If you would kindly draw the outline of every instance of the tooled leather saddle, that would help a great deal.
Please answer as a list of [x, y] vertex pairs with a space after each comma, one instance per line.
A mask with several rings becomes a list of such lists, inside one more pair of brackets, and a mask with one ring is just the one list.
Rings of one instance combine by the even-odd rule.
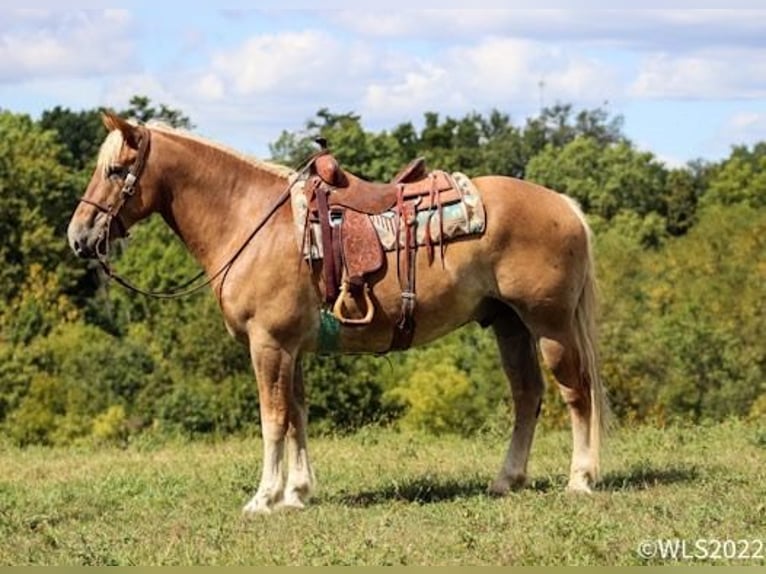
[[[309, 161], [306, 190], [309, 207], [308, 217], [321, 226], [322, 270], [324, 281], [324, 300], [340, 323], [346, 325], [367, 325], [373, 321], [375, 307], [370, 295], [370, 277], [383, 268], [385, 261], [384, 250], [370, 217], [389, 212], [394, 213], [397, 242], [396, 247], [397, 274], [401, 289], [402, 304], [400, 316], [395, 326], [390, 349], [407, 349], [411, 345], [415, 328], [415, 263], [418, 244], [416, 233], [419, 212], [426, 211], [431, 215], [438, 214], [439, 226], [442, 220], [442, 206], [462, 199], [462, 192], [450, 175], [443, 171], [427, 171], [424, 158], [417, 158], [400, 171], [390, 183], [368, 182], [342, 169], [336, 159], [321, 142], [323, 149]], [[431, 241], [430, 225], [426, 225], [425, 237], [430, 264], [434, 258], [434, 242], [438, 244], [443, 264], [444, 250], [443, 228], [435, 241]], [[364, 316], [350, 317], [344, 304], [348, 296], [364, 301]]]

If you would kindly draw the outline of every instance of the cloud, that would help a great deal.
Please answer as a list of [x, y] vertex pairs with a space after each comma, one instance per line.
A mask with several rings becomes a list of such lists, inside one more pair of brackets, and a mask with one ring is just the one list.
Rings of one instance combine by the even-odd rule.
[[644, 59], [640, 66], [637, 77], [630, 87], [631, 96], [637, 98], [687, 99], [702, 100], [725, 99], [754, 99], [766, 97], [766, 49], [758, 50], [702, 50], [691, 54], [681, 55], [673, 55], [666, 53], [653, 54]]
[[367, 86], [364, 100], [365, 116], [387, 116], [408, 115], [412, 113], [428, 110], [437, 110], [444, 111], [465, 105], [463, 93], [455, 88], [455, 84], [444, 67], [424, 62], [419, 64], [417, 69], [407, 72], [390, 84], [373, 83]]
[[215, 51], [210, 57], [207, 70], [200, 75], [196, 83], [196, 91], [202, 98], [217, 99], [230, 96], [239, 97], [280, 93], [287, 95], [294, 93], [321, 95], [329, 90], [334, 92], [341, 86], [348, 85], [350, 80], [364, 64], [364, 59], [352, 44], [344, 44], [327, 33], [314, 30], [278, 34], [268, 34], [249, 37], [232, 49]]
[[136, 67], [135, 45], [130, 33], [131, 16], [125, 10], [81, 11], [3, 10], [0, 15], [0, 83], [15, 83], [44, 78], [84, 77], [129, 71]]
[[405, 113], [413, 114], [436, 109], [441, 111], [458, 113], [495, 107], [502, 109], [537, 109], [542, 94], [547, 105], [555, 101], [587, 103], [599, 105], [605, 100], [621, 98], [622, 92], [614, 71], [604, 62], [556, 47], [530, 41], [507, 38], [490, 38], [471, 45], [465, 45], [451, 49], [441, 58], [423, 62], [413, 62], [410, 70], [385, 82], [372, 82], [367, 89], [364, 102], [365, 114], [390, 116]]
[[729, 117], [720, 131], [717, 138], [718, 140], [727, 144], [742, 144], [749, 145], [761, 141], [766, 141], [766, 112], [743, 111], [735, 114]]
[[372, 10], [344, 10], [337, 13], [317, 12], [318, 17], [342, 26], [351, 32], [370, 38], [385, 38], [442, 40], [447, 39], [475, 40], [487, 35], [500, 35], [541, 42], [576, 43], [638, 49], [696, 49], [708, 46], [750, 46], [763, 44], [763, 31], [766, 27], [766, 10], [716, 9], [669, 10], [664, 9], [580, 9], [445, 9], [392, 11]]
[[[77, 108], [79, 90], [84, 107], [94, 101], [120, 109], [136, 92], [189, 113], [201, 132], [231, 143], [274, 140], [281, 129], [297, 129], [321, 107], [360, 113], [369, 129], [381, 129], [422, 116], [424, 110], [456, 115], [497, 107], [512, 114], [515, 122], [537, 112], [541, 96], [546, 106], [559, 101], [579, 106], [600, 106], [606, 100], [615, 105], [640, 101], [693, 100], [709, 102], [719, 99], [755, 102], [766, 97], [766, 10], [620, 10], [556, 9], [310, 10], [297, 10], [157, 11], [147, 3], [135, 12], [92, 10], [0, 10], [0, 88], [6, 105], [32, 110], [24, 91], [31, 91], [48, 105], [65, 93], [64, 103]], [[742, 116], [727, 124], [727, 134], [763, 134], [760, 123]]]
[[108, 81], [104, 88], [102, 96], [102, 105], [109, 108], [118, 109], [129, 104], [129, 100], [136, 95], [148, 96], [155, 104], [161, 103], [178, 108], [188, 113], [186, 107], [187, 100], [184, 96], [185, 92], [180, 84], [169, 82], [167, 78], [161, 78], [149, 73], [137, 73], [135, 74], [126, 74]]
[[624, 95], [615, 72], [607, 62], [561, 46], [505, 37], [488, 37], [480, 40], [452, 43], [445, 50], [412, 50], [411, 46], [387, 45], [312, 29], [274, 34], [253, 35], [228, 48], [209, 52], [195, 69], [177, 70], [158, 78], [137, 74], [120, 82], [110, 93], [124, 100], [132, 93], [148, 94], [154, 100], [176, 105], [190, 114], [201, 127], [217, 123], [252, 130], [265, 124], [272, 126], [275, 137], [281, 128], [296, 129], [321, 107], [360, 113], [368, 126], [386, 126], [420, 117], [427, 111], [458, 115], [474, 111], [485, 112], [492, 108], [512, 111], [517, 118], [536, 113], [540, 103], [542, 81], [546, 105], [560, 101], [582, 105], [600, 105], [606, 100], [617, 101]]

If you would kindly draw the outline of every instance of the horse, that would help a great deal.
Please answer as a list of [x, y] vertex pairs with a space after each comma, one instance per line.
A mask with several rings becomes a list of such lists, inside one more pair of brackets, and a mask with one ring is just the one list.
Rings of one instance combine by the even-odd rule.
[[[194, 134], [164, 125], [139, 125], [106, 111], [101, 118], [108, 133], [100, 148], [96, 168], [66, 229], [71, 248], [80, 259], [103, 259], [112, 242], [125, 236], [132, 225], [157, 212], [179, 237], [207, 275], [229, 333], [249, 347], [259, 395], [263, 459], [259, 486], [242, 511], [247, 515], [271, 512], [280, 508], [304, 508], [317, 484], [308, 454], [307, 407], [300, 357], [320, 350], [323, 276], [302, 254], [295, 237], [294, 221], [285, 194], [296, 171], [274, 163], [254, 159]], [[567, 490], [588, 493], [598, 479], [600, 447], [608, 406], [598, 369], [596, 318], [597, 289], [591, 231], [576, 202], [562, 194], [527, 181], [496, 175], [483, 175], [472, 179], [486, 208], [486, 228], [481, 235], [447, 244], [442, 265], [431, 264], [419, 249], [414, 262], [418, 279], [416, 326], [411, 345], [423, 345], [474, 320], [493, 329], [503, 369], [509, 381], [515, 416], [510, 442], [496, 478], [488, 485], [489, 494], [502, 495], [527, 484], [527, 465], [543, 397], [544, 382], [538, 358], [538, 349], [552, 374], [569, 412], [572, 429], [572, 454]], [[335, 347], [339, 353], [386, 353], [400, 312], [401, 292], [394, 253], [387, 253], [386, 267], [372, 281], [371, 300], [375, 307], [375, 318], [366, 325], [339, 325]]]

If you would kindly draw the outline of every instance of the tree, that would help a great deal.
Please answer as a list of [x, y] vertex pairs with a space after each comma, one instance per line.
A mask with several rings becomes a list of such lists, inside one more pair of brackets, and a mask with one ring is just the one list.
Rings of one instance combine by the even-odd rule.
[[696, 214], [697, 204], [702, 191], [699, 179], [691, 169], [672, 169], [667, 176], [663, 199], [667, 230], [672, 235], [681, 235], [687, 232], [696, 221]]
[[755, 207], [761, 207], [766, 206], [766, 142], [757, 143], [751, 150], [746, 146], [736, 146], [728, 159], [714, 169], [710, 178], [709, 187], [702, 201], [703, 205], [719, 204], [728, 205], [739, 203], [745, 203]]
[[558, 103], [542, 110], [539, 116], [528, 119], [525, 128], [525, 140], [529, 147], [530, 157], [535, 155], [546, 146], [563, 147], [578, 137], [584, 136], [593, 140], [601, 147], [628, 141], [622, 132], [623, 119], [620, 115], [610, 118], [608, 111], [603, 108], [597, 108], [590, 110], [581, 110], [574, 116], [572, 104], [564, 104]]
[[[527, 168], [527, 177], [541, 184], [574, 197], [588, 214], [609, 221], [622, 212], [630, 212], [644, 219], [651, 216], [657, 218], [668, 212], [664, 199], [666, 174], [664, 166], [649, 152], [636, 151], [628, 142], [621, 142], [603, 147], [598, 141], [582, 135], [559, 149], [550, 144], [530, 161]], [[650, 225], [647, 229], [650, 233], [643, 238], [647, 244], [655, 244], [660, 238], [656, 236], [656, 226]]]
[[94, 109], [75, 112], [67, 108], [57, 106], [52, 109], [43, 111], [39, 124], [42, 129], [55, 131], [59, 142], [65, 147], [67, 152], [60, 159], [62, 163], [76, 171], [90, 171], [96, 159], [100, 145], [104, 137], [104, 131], [100, 112]]
[[493, 110], [487, 119], [482, 118], [482, 138], [483, 144], [481, 148], [483, 169], [488, 173], [523, 178], [529, 158], [529, 151], [524, 141], [522, 130], [512, 124], [510, 116], [502, 113], [497, 110]]
[[16, 115], [9, 112], [0, 112], [0, 236], [4, 239], [0, 245], [0, 295], [3, 301], [11, 300], [23, 283], [32, 265], [37, 263], [45, 273], [54, 273], [62, 291], [70, 288], [81, 274], [71, 263], [73, 259], [63, 238], [67, 220], [62, 214], [70, 213], [78, 192], [77, 179], [60, 161], [65, 152], [57, 141], [55, 132], [42, 130], [27, 115]]
[[363, 178], [371, 180], [381, 180], [390, 178], [409, 158], [404, 157], [400, 146], [395, 138], [386, 132], [375, 134], [366, 132], [361, 124], [360, 117], [353, 113], [336, 114], [331, 112], [325, 107], [317, 112], [316, 117], [307, 121], [305, 129], [297, 134], [283, 132], [275, 144], [270, 146], [271, 155], [275, 160], [288, 165], [299, 166], [319, 149], [314, 140], [318, 137], [325, 138], [330, 149], [345, 169]]

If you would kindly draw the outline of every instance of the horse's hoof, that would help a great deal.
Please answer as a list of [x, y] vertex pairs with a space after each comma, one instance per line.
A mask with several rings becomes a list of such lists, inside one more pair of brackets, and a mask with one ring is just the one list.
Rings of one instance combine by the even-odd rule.
[[273, 513], [274, 504], [269, 502], [268, 498], [256, 495], [243, 508], [241, 513], [245, 516], [265, 515]]
[[279, 510], [296, 511], [303, 510], [305, 507], [305, 503], [298, 498], [287, 498], [278, 505]]
[[490, 496], [504, 496], [514, 490], [519, 490], [525, 487], [527, 483], [527, 479], [525, 475], [515, 475], [517, 476], [498, 477], [490, 484], [487, 491]]
[[566, 488], [567, 492], [578, 494], [592, 494], [593, 491], [588, 483], [587, 479], [582, 478], [576, 479], [572, 478], [569, 482]]

